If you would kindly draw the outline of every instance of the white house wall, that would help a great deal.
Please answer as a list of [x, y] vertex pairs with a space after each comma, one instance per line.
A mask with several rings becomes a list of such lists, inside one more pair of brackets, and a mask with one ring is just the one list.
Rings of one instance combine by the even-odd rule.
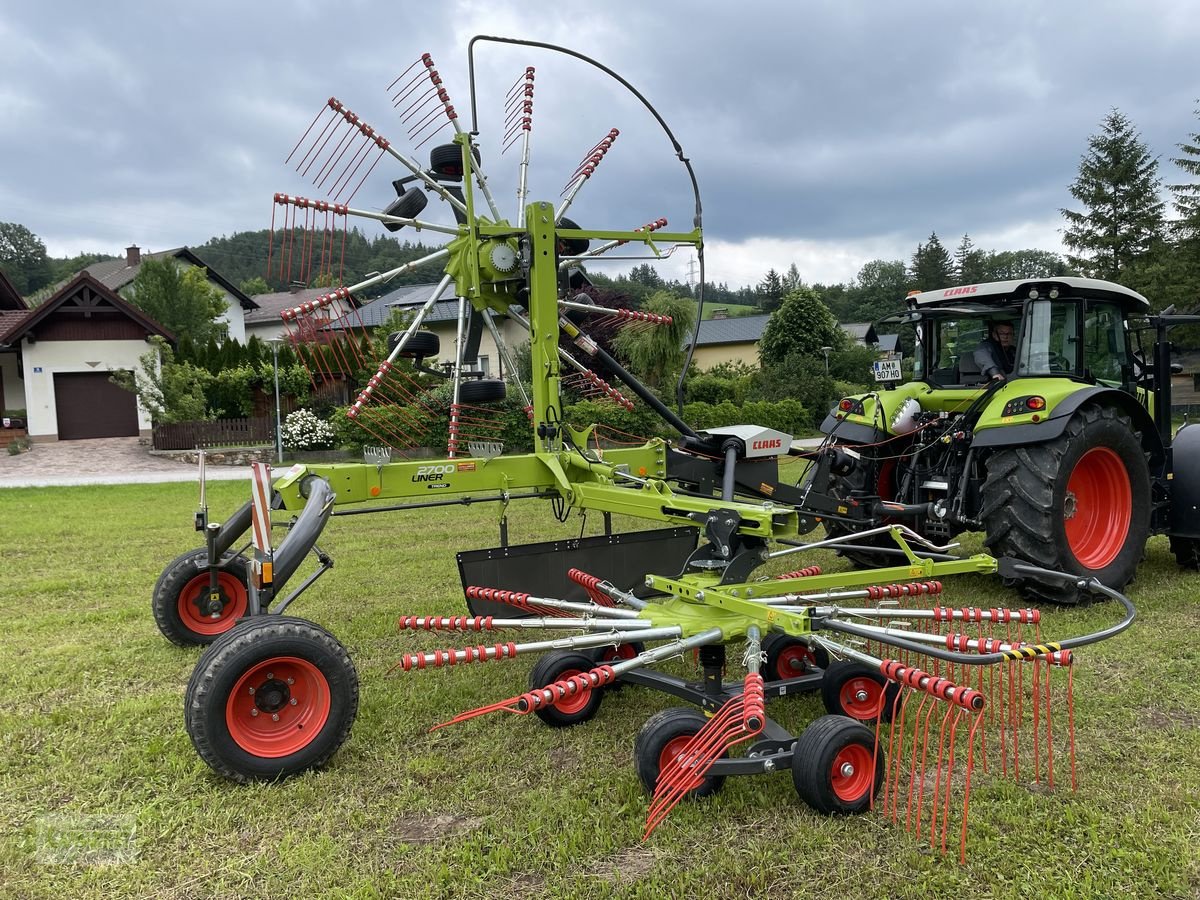
[[[152, 349], [145, 340], [70, 341], [41, 341], [32, 344], [26, 339], [22, 343], [24, 362], [24, 391], [28, 422], [28, 433], [33, 440], [57, 440], [57, 413], [53, 379], [56, 373], [101, 372], [112, 370], [137, 370], [140, 366], [140, 357]], [[152, 427], [151, 417], [139, 402], [137, 406], [139, 431], [144, 435], [150, 435]]]
[[227, 292], [222, 292], [222, 296], [226, 305], [225, 313], [217, 317], [216, 321], [227, 326], [229, 338], [245, 345], [246, 339], [246, 328], [244, 318], [244, 311], [241, 306], [240, 301]]

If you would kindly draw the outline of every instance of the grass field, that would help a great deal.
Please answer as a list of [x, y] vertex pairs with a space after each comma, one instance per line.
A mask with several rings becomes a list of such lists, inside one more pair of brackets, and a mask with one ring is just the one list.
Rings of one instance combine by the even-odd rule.
[[[880, 897], [1196, 897], [1200, 890], [1200, 577], [1179, 572], [1162, 539], [1154, 539], [1132, 593], [1140, 618], [1126, 635], [1080, 653], [1075, 677], [1080, 790], [1021, 786], [980, 773], [974, 786], [967, 864], [939, 854], [877, 814], [837, 819], [820, 818], [798, 801], [789, 774], [731, 779], [717, 798], [679, 807], [646, 844], [640, 840], [648, 803], [631, 765], [633, 738], [649, 714], [673, 704], [667, 697], [631, 687], [607, 698], [596, 720], [574, 729], [551, 730], [531, 717], [492, 716], [429, 735], [427, 727], [457, 712], [524, 691], [528, 659], [387, 677], [386, 670], [406, 651], [469, 642], [450, 635], [397, 635], [397, 615], [465, 612], [452, 551], [496, 544], [496, 510], [474, 508], [334, 519], [322, 542], [337, 564], [292, 610], [331, 629], [351, 650], [363, 684], [359, 717], [351, 738], [327, 768], [283, 783], [239, 786], [218, 779], [199, 761], [183, 728], [182, 694], [200, 651], [178, 649], [159, 637], [149, 612], [149, 592], [163, 564], [198, 543], [189, 526], [197, 492], [191, 484], [0, 490], [0, 521], [5, 545], [0, 583], [0, 896], [13, 898], [138, 897]], [[511, 520], [514, 543], [579, 533], [580, 522], [557, 527], [542, 505], [517, 505]], [[1046, 634], [1066, 637], [1116, 620], [1112, 606], [1049, 612]], [[949, 588], [955, 605], [1021, 605], [991, 580], [967, 576]], [[821, 713], [817, 697], [771, 701], [770, 714], [797, 728]], [[226, 481], [209, 485], [215, 517], [242, 502], [248, 488]]]

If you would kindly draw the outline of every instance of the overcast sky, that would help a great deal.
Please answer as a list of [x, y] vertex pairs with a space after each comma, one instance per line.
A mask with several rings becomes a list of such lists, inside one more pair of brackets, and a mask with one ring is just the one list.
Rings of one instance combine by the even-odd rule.
[[[92, 250], [118, 254], [130, 242], [155, 251], [270, 225], [272, 193], [324, 196], [283, 161], [328, 98], [334, 95], [404, 152], [425, 160], [430, 144], [414, 152], [386, 87], [423, 53], [430, 52], [465, 123], [471, 120], [466, 44], [479, 33], [561, 44], [591, 56], [632, 82], [667, 122], [694, 166], [702, 198], [708, 279], [741, 286], [795, 262], [806, 281], [847, 281], [871, 258], [903, 258], [935, 229], [950, 250], [967, 231], [982, 249], [1060, 248], [1060, 213], [1088, 138], [1114, 105], [1129, 116], [1162, 163], [1167, 182], [1179, 177], [1167, 159], [1198, 126], [1200, 11], [1189, 0], [1007, 0], [995, 3], [811, 0], [771, 3], [688, 3], [394, 2], [87, 2], [6, 3], [0, 9], [0, 221], [19, 221], [41, 237], [54, 257]], [[569, 213], [587, 228], [629, 228], [665, 215], [678, 230], [689, 230], [694, 207], [688, 175], [655, 120], [617, 84], [584, 64], [543, 51], [491, 43], [475, 45], [482, 160], [504, 216], [514, 218], [519, 146], [501, 155], [504, 95], [529, 64], [537, 68], [530, 171], [531, 199], [555, 200], [578, 161], [614, 126], [622, 135]], [[352, 206], [381, 210], [395, 196], [388, 181], [408, 173], [385, 158], [355, 196]], [[665, 262], [663, 275], [685, 278], [687, 253]], [[427, 211], [435, 221], [449, 221], [437, 201]]]

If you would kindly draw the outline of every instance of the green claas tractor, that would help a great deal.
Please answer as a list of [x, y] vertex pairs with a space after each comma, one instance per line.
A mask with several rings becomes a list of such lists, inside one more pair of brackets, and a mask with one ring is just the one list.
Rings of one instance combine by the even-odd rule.
[[[835, 534], [860, 533], [862, 538], [840, 551], [860, 565], [880, 565], [897, 553], [886, 530], [871, 527], [900, 521], [932, 540], [946, 542], [963, 531], [981, 530], [991, 553], [1100, 580], [1119, 589], [1132, 580], [1150, 533], [1168, 533], [1179, 564], [1195, 569], [1200, 561], [1200, 429], [1184, 427], [1174, 436], [1170, 415], [1170, 326], [1200, 321], [1198, 316], [1151, 315], [1146, 297], [1115, 284], [1086, 278], [1063, 277], [955, 287], [910, 295], [907, 309], [881, 322], [903, 330], [912, 356], [912, 380], [903, 381], [899, 361], [876, 362], [877, 391], [840, 400], [821, 426], [830, 439], [802, 485], [814, 506], [824, 507], [827, 528]], [[1025, 595], [1065, 603], [1076, 602], [1080, 593], [1071, 584], [1016, 580]]]

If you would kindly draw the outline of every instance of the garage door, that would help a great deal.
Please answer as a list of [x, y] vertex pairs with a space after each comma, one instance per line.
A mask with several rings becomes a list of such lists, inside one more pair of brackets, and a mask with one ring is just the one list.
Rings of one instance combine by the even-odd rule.
[[57, 413], [58, 435], [60, 440], [128, 436], [138, 436], [139, 430], [135, 395], [111, 383], [107, 372], [85, 373], [55, 373], [54, 384]]

